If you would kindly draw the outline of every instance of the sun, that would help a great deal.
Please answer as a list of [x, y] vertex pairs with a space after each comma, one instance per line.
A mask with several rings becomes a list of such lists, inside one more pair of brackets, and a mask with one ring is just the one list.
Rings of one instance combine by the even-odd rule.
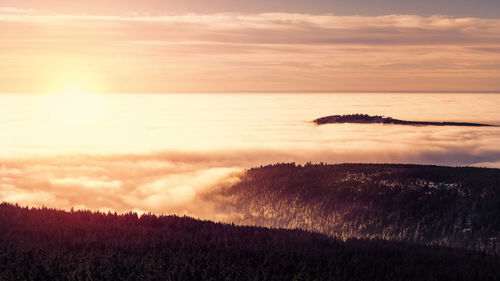
[[96, 90], [89, 84], [91, 83], [85, 83], [84, 81], [74, 80], [67, 80], [62, 83], [57, 87], [59, 88], [56, 92], [57, 94], [72, 95], [92, 94], [96, 94]]
[[66, 127], [85, 126], [97, 122], [104, 112], [104, 104], [101, 84], [94, 73], [80, 69], [78, 70], [73, 69], [65, 72], [63, 71], [59, 72], [55, 77], [50, 85], [50, 93], [47, 101], [51, 110], [51, 115], [56, 122]]
[[69, 68], [65, 67], [60, 69], [54, 74], [49, 85], [49, 92], [57, 94], [67, 94], [71, 95], [76, 94], [95, 94], [103, 91], [103, 85], [102, 78], [95, 72], [90, 69], [82, 68]]

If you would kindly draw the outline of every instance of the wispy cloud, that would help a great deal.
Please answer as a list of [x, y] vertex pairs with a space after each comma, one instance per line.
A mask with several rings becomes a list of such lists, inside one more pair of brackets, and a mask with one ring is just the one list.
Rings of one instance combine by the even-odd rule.
[[[0, 45], [3, 64], [0, 80], [4, 91], [28, 88], [43, 90], [44, 83], [59, 65], [68, 64], [77, 66], [84, 64], [94, 72], [104, 77], [110, 91], [242, 91], [265, 90], [289, 91], [313, 90], [500, 90], [498, 78], [500, 71], [500, 19], [454, 18], [443, 16], [424, 17], [412, 15], [394, 15], [371, 17], [273, 13], [263, 14], [229, 14], [153, 16], [149, 17], [93, 16], [49, 14], [12, 9], [1, 9], [0, 14]], [[122, 86], [124, 80], [128, 81], [127, 87]]]

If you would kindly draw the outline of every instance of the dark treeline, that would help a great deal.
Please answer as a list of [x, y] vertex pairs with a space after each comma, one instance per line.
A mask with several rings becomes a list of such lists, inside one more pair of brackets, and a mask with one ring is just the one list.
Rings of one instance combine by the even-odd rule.
[[470, 251], [375, 240], [373, 241], [352, 239], [345, 242], [323, 235], [297, 230], [281, 230], [253, 227], [243, 227], [197, 220], [184, 217], [144, 215], [139, 217], [133, 213], [122, 215], [85, 211], [67, 212], [51, 209], [28, 209], [4, 203], [0, 205], [0, 280], [256, 280], [468, 280], [500, 280], [500, 262], [498, 257]]
[[375, 238], [416, 242], [429, 245], [438, 245], [477, 250], [492, 253], [500, 253], [500, 169], [411, 165], [364, 164], [316, 165], [308, 164], [304, 166], [296, 165], [292, 163], [267, 166], [248, 170], [237, 184], [225, 188], [216, 195], [210, 195], [213, 200], [218, 200], [220, 211], [232, 214], [235, 222], [241, 224], [286, 228], [298, 228], [318, 232], [345, 239], [353, 237], [358, 238]]

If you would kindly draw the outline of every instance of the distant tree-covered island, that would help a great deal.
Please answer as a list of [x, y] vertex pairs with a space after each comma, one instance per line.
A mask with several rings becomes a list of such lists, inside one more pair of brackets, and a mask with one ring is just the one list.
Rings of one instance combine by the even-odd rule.
[[367, 114], [347, 114], [343, 115], [333, 115], [319, 118], [312, 121], [318, 125], [331, 124], [347, 123], [364, 124], [388, 124], [405, 125], [422, 126], [426, 125], [435, 126], [461, 126], [484, 127], [495, 127], [496, 125], [478, 123], [458, 122], [445, 122], [423, 121], [411, 121], [396, 119], [389, 117], [380, 116], [376, 115], [372, 116]]

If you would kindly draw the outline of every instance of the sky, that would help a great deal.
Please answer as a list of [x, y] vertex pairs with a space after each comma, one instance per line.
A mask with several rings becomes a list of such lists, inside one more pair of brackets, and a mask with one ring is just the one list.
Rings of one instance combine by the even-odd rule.
[[[0, 93], [54, 93], [54, 95], [32, 95], [9, 105], [9, 101], [24, 96], [0, 94], [1, 117], [0, 200], [36, 206], [74, 207], [101, 210], [173, 212], [192, 214], [210, 213], [210, 206], [198, 201], [198, 196], [223, 182], [234, 182], [242, 168], [284, 161], [431, 163], [449, 165], [484, 165], [498, 167], [500, 156], [495, 128], [460, 131], [409, 128], [408, 134], [378, 133], [372, 138], [359, 137], [356, 127], [351, 140], [348, 133], [333, 133], [350, 151], [342, 153], [330, 148], [321, 151], [314, 144], [311, 151], [298, 149], [300, 138], [287, 141], [292, 147], [272, 147], [266, 138], [275, 134], [279, 139], [294, 135], [274, 129], [256, 134], [230, 116], [247, 116], [252, 124], [281, 110], [292, 95], [267, 105], [274, 105], [265, 115], [261, 97], [249, 102], [240, 95], [232, 95], [234, 108], [209, 97], [207, 102], [195, 95], [180, 95], [177, 101], [158, 102], [149, 100], [170, 95], [142, 95], [142, 93], [225, 92], [456, 92], [500, 91], [500, 0], [423, 0], [419, 1], [393, 0], [287, 0], [272, 1], [212, 0], [199, 1], [141, 0], [0, 0]], [[334, 113], [332, 107], [342, 105], [341, 100], [325, 102], [325, 114], [362, 113], [384, 114], [367, 111], [391, 108], [389, 100], [354, 98], [352, 107], [341, 107]], [[459, 113], [447, 117], [483, 117], [487, 111], [497, 119], [494, 98], [474, 94], [461, 104]], [[419, 121], [432, 108], [442, 115], [460, 95], [452, 95], [439, 102], [411, 102], [406, 96], [401, 105], [392, 107], [417, 115]], [[246, 149], [213, 151], [215, 146], [225, 147], [227, 143], [196, 135], [202, 130], [183, 122], [160, 119], [175, 117], [177, 112], [208, 131], [208, 138], [216, 137], [226, 130], [234, 137], [220, 138], [242, 146]], [[210, 122], [213, 127], [201, 123], [210, 114], [234, 123], [236, 129]], [[375, 154], [360, 152], [358, 148], [368, 148], [365, 142], [376, 142], [391, 152], [375, 149]], [[263, 146], [253, 150], [248, 139], [255, 135], [264, 137]], [[312, 108], [309, 95], [291, 108]], [[295, 122], [304, 126], [317, 117], [315, 112]], [[44, 146], [57, 151], [47, 156], [36, 156]], [[99, 95], [101, 92], [139, 93], [135, 95]], [[298, 135], [314, 141], [315, 136], [298, 129]], [[428, 121], [464, 121], [452, 119], [435, 119], [437, 115], [429, 115]], [[15, 149], [27, 149], [33, 153], [23, 158]], [[117, 104], [106, 102], [109, 96], [120, 97]], [[132, 147], [141, 147], [139, 154], [129, 155]], [[122, 154], [114, 154], [113, 149], [127, 147]], [[99, 153], [92, 153], [92, 147], [106, 147]], [[63, 149], [81, 144], [82, 150]], [[364, 111], [358, 111], [362, 102], [368, 103]], [[332, 144], [328, 136], [321, 144]], [[246, 114], [238, 106], [251, 109]], [[287, 118], [283, 128], [291, 128]], [[280, 95], [264, 95], [277, 99]]]
[[229, 1], [223, 0], [201, 1], [162, 1], [158, 0], [136, 1], [119, 1], [5, 0], [0, 2], [0, 92], [260, 92], [391, 91], [500, 91], [500, 2], [495, 0], [465, 1], [461, 0], [421, 1], [405, 1], [385, 0], [376, 2], [364, 0], [338, 1]]
[[494, 0], [422, 0], [418, 1], [410, 0], [279, 0], [252, 0], [206, 0], [202, 1], [196, 0], [111, 0], [103, 1], [97, 0], [77, 1], [57, 0], [4, 0], [0, 2], [5, 7], [13, 7], [25, 9], [33, 9], [58, 13], [95, 14], [103, 15], [146, 14], [200, 13], [224, 13], [228, 12], [245, 13], [258, 13], [277, 12], [322, 14], [375, 16], [391, 14], [416, 14], [424, 16], [429, 16], [438, 14], [459, 17], [474, 17], [499, 18], [500, 1]]

